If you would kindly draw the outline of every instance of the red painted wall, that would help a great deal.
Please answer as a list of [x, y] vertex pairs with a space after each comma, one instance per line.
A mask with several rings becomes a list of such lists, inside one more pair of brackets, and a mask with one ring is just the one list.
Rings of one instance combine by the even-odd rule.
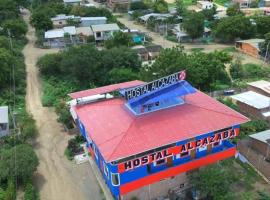
[[158, 173], [154, 174], [148, 176], [129, 183], [120, 186], [120, 194], [123, 195], [129, 192], [139, 188], [143, 186], [148, 185], [166, 178], [171, 177], [184, 172], [210, 164], [229, 157], [234, 156], [236, 152], [236, 148], [234, 147], [221, 152], [210, 155], [207, 156], [199, 159], [194, 160], [179, 166], [173, 167]]

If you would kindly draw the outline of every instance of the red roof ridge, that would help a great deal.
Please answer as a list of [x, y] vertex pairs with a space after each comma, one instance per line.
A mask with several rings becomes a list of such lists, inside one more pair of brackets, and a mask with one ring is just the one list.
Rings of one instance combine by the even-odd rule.
[[[198, 108], [211, 111], [212, 112], [219, 113], [224, 115], [231, 116], [235, 118], [244, 119], [248, 119], [248, 118], [241, 114], [241, 116], [243, 117], [239, 117], [239, 114], [241, 113], [239, 113], [231, 108], [227, 106], [225, 106], [234, 112], [237, 112], [238, 114], [238, 116], [237, 116], [233, 114], [225, 113], [226, 112], [217, 111], [213, 109], [206, 108], [195, 104], [186, 102], [186, 104], [187, 104], [198, 107]], [[219, 103], [221, 102], [217, 101], [215, 101]]]
[[129, 130], [134, 124], [137, 120], [136, 117], [134, 120], [129, 126], [126, 131], [125, 131], [123, 136], [115, 147], [112, 152], [108, 157], [108, 160], [111, 160], [111, 158], [115, 152], [118, 148], [119, 144], [122, 142], [126, 135], [127, 136], [129, 132]]
[[126, 131], [122, 132], [120, 134], [116, 135], [115, 136], [110, 138], [106, 140], [101, 143], [98, 143], [96, 144], [101, 146], [110, 141], [111, 141], [117, 137], [122, 136], [120, 135], [126, 134]]

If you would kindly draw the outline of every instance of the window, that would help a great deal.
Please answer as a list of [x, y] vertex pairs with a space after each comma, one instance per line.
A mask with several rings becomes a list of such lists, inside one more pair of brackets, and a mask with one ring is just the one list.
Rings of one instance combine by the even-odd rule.
[[115, 186], [119, 186], [120, 185], [119, 174], [117, 173], [111, 173], [111, 177], [112, 185]]
[[189, 155], [189, 151], [185, 151], [187, 152], [184, 152], [180, 154], [182, 158], [183, 157], [188, 156]]
[[163, 159], [159, 160], [153, 163], [154, 166], [158, 166], [162, 165], [166, 163], [166, 159]]
[[218, 142], [213, 143], [213, 147], [219, 146], [221, 143], [221, 141], [216, 141]]
[[109, 176], [108, 168], [105, 162], [103, 162], [104, 172], [104, 173], [108, 178]]
[[96, 32], [96, 37], [101, 37], [101, 32]]
[[96, 159], [98, 159], [98, 153], [96, 148], [94, 144], [93, 143], [93, 148]]
[[7, 124], [2, 124], [1, 122], [0, 127], [0, 131], [4, 131], [7, 130]]

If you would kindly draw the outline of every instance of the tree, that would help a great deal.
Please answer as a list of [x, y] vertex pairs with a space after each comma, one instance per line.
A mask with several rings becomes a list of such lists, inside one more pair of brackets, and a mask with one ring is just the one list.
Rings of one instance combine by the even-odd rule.
[[226, 12], [227, 15], [230, 16], [234, 16], [242, 14], [240, 15], [244, 14], [241, 12], [239, 3], [235, 3], [237, 4], [234, 4], [229, 7], [228, 8]]
[[270, 32], [270, 16], [258, 16], [255, 18], [256, 26], [257, 34], [259, 38], [261, 38], [265, 37], [266, 34]]
[[14, 180], [10, 179], [8, 181], [7, 188], [5, 194], [5, 198], [3, 199], [8, 200], [16, 200], [16, 190], [14, 182]]
[[101, 74], [100, 65], [101, 56], [101, 52], [96, 49], [93, 45], [82, 45], [79, 47], [75, 46], [70, 48], [62, 54], [62, 58], [60, 66], [60, 69], [62, 73], [74, 78], [81, 86], [85, 86], [90, 84], [91, 83], [97, 82], [102, 78], [104, 74]]
[[43, 11], [34, 11], [31, 17], [31, 22], [34, 27], [39, 30], [44, 30], [46, 31], [53, 28], [53, 24], [50, 18], [51, 16], [47, 13]]
[[258, 192], [259, 194], [259, 199], [257, 200], [270, 200], [270, 195], [264, 192]]
[[230, 70], [230, 74], [233, 79], [239, 79], [243, 77], [244, 75], [244, 70], [242, 66], [242, 64], [240, 58], [237, 58], [232, 64], [231, 62]]
[[134, 1], [136, 2], [131, 2], [130, 4], [130, 8], [128, 9], [133, 10], [143, 10], [148, 9], [148, 6], [142, 1]]
[[26, 188], [25, 186], [24, 200], [38, 200], [38, 196], [37, 193], [34, 188], [32, 184], [31, 183], [27, 183]]
[[238, 16], [229, 17], [221, 19], [214, 27], [213, 30], [215, 37], [224, 42], [234, 42], [235, 39], [240, 39], [238, 38], [245, 39], [252, 38], [255, 34], [255, 26], [252, 25], [249, 19], [250, 18], [244, 17], [246, 16], [236, 15]]
[[1, 187], [0, 190], [0, 200], [5, 200], [5, 192]]
[[187, 10], [184, 4], [183, 0], [176, 0], [176, 9], [179, 16], [185, 16], [187, 12]]
[[17, 38], [21, 37], [25, 35], [27, 31], [27, 27], [24, 21], [20, 19], [10, 19], [12, 20], [8, 20], [4, 21], [3, 25], [2, 25], [6, 34], [7, 34], [8, 31], [10, 31], [12, 37], [13, 36]]
[[153, 6], [153, 8], [154, 12], [159, 13], [168, 13], [168, 3], [164, 0], [155, 0]]
[[[1, 181], [6, 180], [11, 177], [16, 177], [23, 182], [27, 181], [30, 177], [31, 178], [34, 172], [37, 168], [39, 162], [36, 154], [31, 146], [26, 144], [21, 144], [16, 146], [9, 149], [5, 149], [0, 152], [0, 179]], [[16, 163], [14, 163], [15, 159], [14, 160], [15, 150], [16, 152]]]
[[110, 48], [124, 46], [128, 47], [133, 46], [133, 42], [131, 34], [122, 32], [123, 31], [119, 31], [114, 33], [112, 38], [106, 41], [105, 44], [106, 48]]
[[204, 16], [200, 13], [195, 12], [191, 12], [185, 17], [183, 23], [183, 27], [186, 31], [188, 34], [192, 39], [193, 40], [202, 36], [204, 31]]
[[107, 76], [108, 84], [114, 84], [116, 83], [130, 81], [139, 79], [138, 73], [134, 72], [132, 69], [128, 68], [113, 68], [108, 74]]
[[9, 83], [9, 77], [11, 70], [12, 66], [15, 62], [16, 59], [11, 55], [10, 51], [2, 48], [0, 48], [0, 72], [1, 70], [0, 77], [0, 88], [1, 88]]
[[61, 73], [60, 64], [62, 59], [62, 55], [60, 54], [47, 54], [39, 59], [37, 63], [37, 66], [40, 68], [41, 74], [47, 76], [56, 75], [60, 73]]
[[[210, 165], [203, 168], [202, 168], [197, 172], [190, 173], [189, 177], [191, 182], [192, 186], [202, 194], [207, 196], [207, 199], [220, 200], [228, 200], [233, 199], [233, 197], [231, 185], [237, 180], [238, 180], [238, 173], [231, 170], [229, 170], [220, 164], [219, 163], [217, 164]], [[233, 161], [229, 160], [224, 160], [226, 161], [222, 161], [222, 163], [226, 162], [230, 164]]]
[[149, 66], [141, 70], [141, 75], [143, 79], [148, 81], [168, 75], [176, 72], [182, 70], [186, 70], [187, 74], [187, 80], [196, 87], [205, 90], [209, 90], [212, 84], [219, 80], [223, 83], [230, 83], [230, 80], [226, 72], [225, 67], [225, 63], [231, 62], [231, 57], [227, 53], [223, 52], [211, 52], [213, 53], [194, 52], [188, 55], [184, 52], [182, 47], [175, 47], [171, 49], [165, 49], [161, 51], [160, 55], [152, 66]]
[[9, 19], [13, 19], [18, 17], [19, 11], [16, 1], [10, 0], [1, 0], [0, 3], [0, 21], [3, 21]]
[[6, 49], [10, 49], [10, 44], [8, 38], [5, 36], [0, 36], [0, 47]]
[[201, 11], [204, 16], [205, 19], [210, 21], [214, 20], [214, 16], [216, 13], [216, 5], [214, 5], [213, 8], [209, 9], [204, 9]]

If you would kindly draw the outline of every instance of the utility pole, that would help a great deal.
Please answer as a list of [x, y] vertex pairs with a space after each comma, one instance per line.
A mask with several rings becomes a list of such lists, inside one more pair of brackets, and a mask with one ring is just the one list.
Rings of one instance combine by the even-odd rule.
[[268, 42], [266, 51], [264, 61], [266, 64], [267, 55], [268, 57], [268, 52], [269, 44], [270, 42]]

